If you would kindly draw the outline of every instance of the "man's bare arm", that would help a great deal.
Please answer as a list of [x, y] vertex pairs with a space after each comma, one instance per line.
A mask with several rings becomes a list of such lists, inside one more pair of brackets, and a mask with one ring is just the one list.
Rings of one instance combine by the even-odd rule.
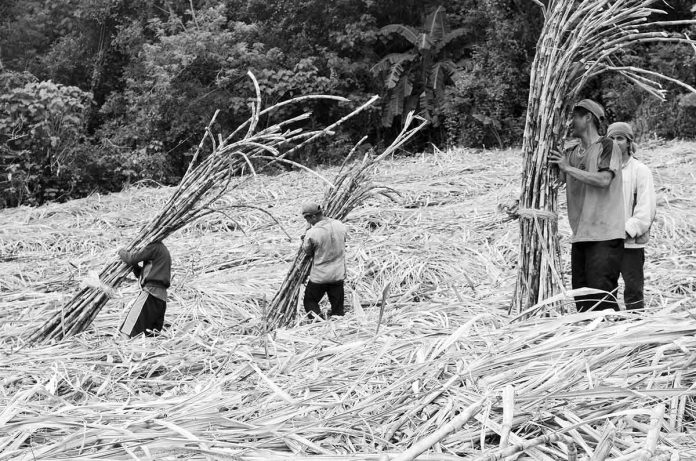
[[613, 173], [611, 171], [589, 172], [570, 166], [566, 155], [555, 151], [552, 151], [549, 155], [549, 161], [552, 163], [557, 165], [563, 175], [572, 177], [586, 184], [594, 187], [605, 188], [609, 186], [614, 177]]
[[612, 172], [608, 171], [602, 171], [594, 173], [584, 171], [570, 166], [565, 170], [565, 174], [570, 176], [588, 185], [600, 188], [604, 188], [609, 187], [614, 176]]

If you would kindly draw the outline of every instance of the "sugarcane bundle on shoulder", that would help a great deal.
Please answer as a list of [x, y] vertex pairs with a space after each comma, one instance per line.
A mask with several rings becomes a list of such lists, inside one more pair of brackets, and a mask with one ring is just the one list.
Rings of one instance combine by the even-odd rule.
[[[260, 88], [255, 78], [249, 73], [256, 92], [256, 100], [251, 104], [252, 116], [225, 138], [220, 134], [214, 135], [212, 131], [218, 112], [213, 117], [185, 175], [162, 210], [153, 218], [125, 248], [127, 252], [142, 252], [153, 242], [160, 242], [177, 230], [202, 217], [217, 212], [216, 204], [232, 187], [232, 179], [238, 175], [254, 173], [271, 163], [281, 161], [288, 155], [320, 137], [332, 133], [335, 128], [346, 120], [373, 104], [379, 97], [374, 97], [334, 123], [320, 130], [308, 131], [293, 126], [310, 118], [309, 112], [275, 123], [261, 124], [262, 117], [284, 106], [301, 101], [320, 99], [347, 102], [346, 98], [323, 95], [309, 95], [282, 102], [262, 110]], [[62, 308], [56, 312], [42, 325], [25, 339], [30, 343], [51, 341], [85, 331], [108, 300], [108, 291], [87, 285]], [[100, 286], [117, 287], [127, 276], [132, 269], [120, 259], [114, 259], [99, 274]], [[198, 157], [207, 143], [212, 151], [202, 159]]]
[[140, 282], [141, 292], [131, 305], [125, 319], [119, 329], [122, 335], [131, 338], [140, 334], [153, 335], [162, 330], [167, 306], [167, 290], [170, 286], [171, 274], [171, 258], [168, 248], [160, 241], [150, 244], [140, 251], [129, 251], [124, 248], [118, 251], [119, 258], [130, 267]]
[[327, 295], [331, 305], [330, 315], [339, 316], [344, 315], [344, 282], [346, 273], [345, 246], [347, 234], [347, 228], [341, 221], [324, 216], [321, 206], [315, 203], [310, 203], [303, 206], [302, 214], [308, 224], [308, 229], [302, 237], [302, 250], [307, 257], [311, 258], [311, 270], [309, 274], [309, 280], [306, 286], [303, 305], [307, 314], [315, 318], [321, 318], [321, 312], [319, 304], [322, 298]]
[[[343, 222], [351, 211], [370, 197], [383, 195], [393, 199], [394, 192], [390, 187], [375, 185], [372, 181], [372, 171], [381, 161], [398, 150], [427, 124], [426, 120], [416, 116], [411, 111], [405, 119], [402, 130], [395, 140], [380, 155], [373, 157], [366, 155], [361, 162], [346, 170], [345, 167], [355, 149], [347, 156], [341, 169], [334, 180], [333, 186], [328, 189], [320, 206], [322, 216]], [[313, 258], [300, 248], [286, 276], [265, 313], [265, 328], [276, 328], [289, 325], [295, 320], [301, 288], [310, 275]], [[307, 300], [310, 311], [319, 310], [314, 304], [315, 297], [323, 297], [323, 290], [314, 291], [314, 287], [310, 284], [310, 292]], [[339, 298], [337, 293], [334, 298]]]

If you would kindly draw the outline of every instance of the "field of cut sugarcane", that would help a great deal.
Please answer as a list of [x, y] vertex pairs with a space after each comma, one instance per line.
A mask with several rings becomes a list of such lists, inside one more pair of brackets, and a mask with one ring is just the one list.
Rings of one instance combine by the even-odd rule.
[[[299, 317], [291, 326], [273, 330], [267, 323], [267, 310], [296, 255], [304, 225], [298, 209], [304, 201], [320, 200], [327, 185], [308, 171], [258, 176], [232, 188], [223, 200], [264, 209], [279, 221], [255, 208], [230, 207], [225, 213], [208, 214], [166, 239], [174, 261], [165, 332], [157, 338], [121, 339], [116, 330], [138, 288], [134, 278], [122, 284], [86, 331], [58, 342], [30, 345], [25, 339], [74, 296], [91, 271], [98, 272], [167, 202], [173, 189], [137, 183], [122, 193], [45, 206], [0, 211], [0, 460], [166, 460], [171, 459], [298, 460], [621, 459], [696, 459], [696, 143], [651, 143], [638, 154], [654, 170], [659, 210], [646, 263], [646, 313], [574, 313], [571, 298], [534, 309], [529, 317], [507, 312], [514, 295], [520, 224], [505, 211], [519, 196], [522, 161], [519, 151], [439, 151], [383, 160], [374, 171], [374, 181], [400, 193], [397, 202], [376, 196], [349, 213], [347, 316], [313, 324]], [[560, 233], [565, 282], [569, 289], [569, 228], [561, 203]], [[317, 171], [330, 180], [337, 169]]]

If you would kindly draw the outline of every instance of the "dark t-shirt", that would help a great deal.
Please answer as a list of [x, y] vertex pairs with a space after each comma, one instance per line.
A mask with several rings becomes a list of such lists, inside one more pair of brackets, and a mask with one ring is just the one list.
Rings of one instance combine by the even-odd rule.
[[143, 262], [143, 267], [138, 274], [141, 285], [144, 289], [160, 299], [166, 300], [166, 289], [169, 288], [171, 279], [171, 256], [166, 246], [162, 242], [157, 242], [149, 245], [140, 251], [120, 251], [119, 255], [126, 264], [137, 267], [138, 263]]

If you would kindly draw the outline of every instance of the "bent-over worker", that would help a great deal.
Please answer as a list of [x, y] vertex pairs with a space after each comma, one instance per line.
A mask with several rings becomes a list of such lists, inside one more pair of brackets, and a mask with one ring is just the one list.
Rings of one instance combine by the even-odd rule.
[[649, 239], [649, 232], [656, 213], [656, 200], [652, 173], [646, 165], [635, 158], [634, 134], [631, 126], [623, 122], [618, 122], [609, 126], [607, 136], [612, 138], [622, 151], [622, 167], [625, 213], [626, 218], [625, 231], [624, 253], [621, 268], [621, 272], [624, 282], [624, 301], [627, 309], [642, 309], [644, 305], [644, 275], [645, 247]]
[[[171, 258], [167, 247], [160, 241], [148, 245], [140, 251], [128, 251], [124, 249], [119, 250], [118, 254], [122, 261], [132, 267], [133, 272], [139, 280], [142, 291], [132, 305], [125, 319], [120, 327], [120, 332], [127, 337], [131, 338], [140, 334], [152, 335], [162, 330], [166, 310], [167, 290], [170, 286], [171, 274]], [[139, 263], [144, 263], [141, 267]]]
[[618, 310], [616, 295], [624, 248], [625, 226], [621, 161], [621, 151], [612, 139], [600, 135], [605, 116], [602, 105], [586, 98], [574, 106], [572, 124], [573, 136], [581, 140], [577, 145], [564, 153], [552, 152], [549, 157], [549, 161], [559, 166], [561, 179], [566, 181], [568, 217], [572, 231], [571, 265], [573, 289], [585, 287], [601, 290], [608, 294], [594, 294], [575, 297], [578, 311], [613, 309]]
[[331, 315], [343, 316], [344, 312], [344, 282], [346, 273], [345, 252], [345, 244], [347, 232], [346, 226], [338, 220], [330, 218], [324, 216], [319, 204], [311, 203], [302, 207], [302, 214], [308, 224], [308, 229], [303, 238], [302, 250], [312, 258], [312, 266], [309, 276], [309, 281], [305, 289], [304, 302], [304, 308], [308, 314], [321, 318], [319, 303], [325, 294], [328, 295], [331, 306]]

